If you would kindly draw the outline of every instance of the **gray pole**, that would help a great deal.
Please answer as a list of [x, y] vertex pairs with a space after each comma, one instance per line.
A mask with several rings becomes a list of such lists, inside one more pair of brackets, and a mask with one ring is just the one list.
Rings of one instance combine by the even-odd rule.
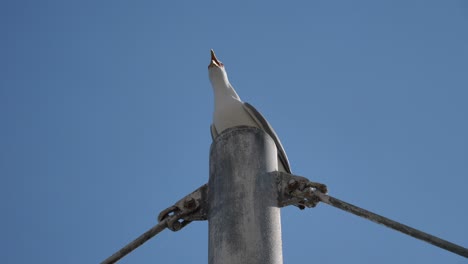
[[280, 210], [278, 206], [278, 191], [276, 178], [266, 173], [277, 170], [277, 153], [275, 143], [266, 133], [259, 129], [251, 127], [236, 127], [227, 130], [220, 134], [213, 142], [210, 153], [210, 170], [208, 196], [209, 210], [208, 214], [209, 228], [209, 264], [236, 264], [241, 263], [258, 264], [263, 263], [282, 264], [282, 248]]

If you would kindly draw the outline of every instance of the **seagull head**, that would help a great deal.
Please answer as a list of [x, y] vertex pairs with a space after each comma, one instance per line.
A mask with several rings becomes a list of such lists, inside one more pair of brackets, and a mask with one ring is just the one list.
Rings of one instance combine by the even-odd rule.
[[218, 60], [212, 48], [211, 51], [211, 61], [209, 65], [208, 66], [209, 78], [212, 84], [213, 88], [222, 87], [228, 87], [230, 86], [226, 71], [225, 70], [224, 65], [222, 62]]

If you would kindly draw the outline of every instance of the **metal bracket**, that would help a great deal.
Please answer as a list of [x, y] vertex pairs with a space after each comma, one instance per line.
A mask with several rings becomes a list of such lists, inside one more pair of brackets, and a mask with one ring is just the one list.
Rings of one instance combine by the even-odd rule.
[[158, 219], [159, 223], [160, 222], [168, 218], [167, 224], [167, 228], [173, 231], [178, 231], [193, 221], [197, 221], [207, 220], [207, 183], [190, 194], [186, 196], [177, 202], [175, 204], [160, 212]]
[[281, 207], [292, 205], [299, 207], [302, 211], [305, 207], [311, 208], [316, 206], [321, 199], [314, 194], [314, 190], [317, 190], [325, 194], [328, 192], [326, 185], [320, 183], [314, 182], [309, 181], [307, 178], [290, 174], [288, 173], [276, 171], [271, 173], [277, 178], [277, 182], [279, 194], [279, 198], [278, 205]]

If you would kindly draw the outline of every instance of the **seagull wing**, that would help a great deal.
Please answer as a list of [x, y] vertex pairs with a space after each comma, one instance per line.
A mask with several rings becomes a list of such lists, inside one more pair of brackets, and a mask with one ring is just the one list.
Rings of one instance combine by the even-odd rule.
[[211, 123], [210, 130], [211, 135], [213, 142], [218, 135], [218, 133], [213, 123], [212, 125]]
[[[290, 164], [285, 151], [279, 139], [279, 138], [273, 128], [269, 123], [258, 110], [257, 110], [251, 105], [249, 103], [243, 102], [243, 106], [244, 108], [259, 126], [262, 129], [273, 139], [276, 145], [278, 152], [278, 156], [286, 172], [291, 173], [291, 171]], [[212, 134], [213, 132], [213, 127], [212, 129]]]

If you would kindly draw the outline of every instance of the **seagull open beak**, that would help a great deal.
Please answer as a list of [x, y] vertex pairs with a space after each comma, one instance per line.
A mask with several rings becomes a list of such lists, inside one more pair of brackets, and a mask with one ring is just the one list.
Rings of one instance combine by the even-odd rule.
[[215, 54], [213, 49], [211, 49], [211, 61], [209, 66], [208, 66], [209, 68], [214, 66], [221, 67], [223, 66], [223, 62], [222, 64], [217, 58]]

